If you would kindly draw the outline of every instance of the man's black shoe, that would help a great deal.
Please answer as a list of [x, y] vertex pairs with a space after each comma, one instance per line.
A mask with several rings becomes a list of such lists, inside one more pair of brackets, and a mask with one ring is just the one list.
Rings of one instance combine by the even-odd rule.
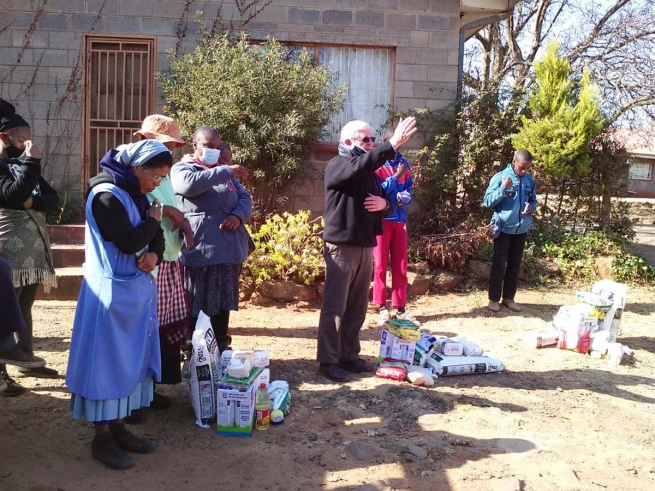
[[376, 370], [376, 366], [372, 363], [362, 359], [358, 359], [351, 361], [343, 362], [339, 362], [338, 366], [347, 371], [354, 373], [373, 372]]
[[351, 381], [353, 378], [352, 374], [344, 370], [336, 364], [325, 364], [321, 363], [319, 367], [319, 373], [320, 373], [327, 378], [335, 382], [341, 383]]

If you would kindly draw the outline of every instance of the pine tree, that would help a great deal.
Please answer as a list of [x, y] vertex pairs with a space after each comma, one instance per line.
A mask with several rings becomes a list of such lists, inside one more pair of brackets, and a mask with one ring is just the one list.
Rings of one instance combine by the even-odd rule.
[[590, 82], [588, 74], [584, 74], [579, 81], [574, 78], [569, 62], [559, 56], [557, 43], [553, 42], [540, 62], [535, 63], [535, 73], [533, 87], [528, 96], [528, 105], [531, 117], [522, 116], [520, 131], [512, 140], [515, 148], [525, 148], [535, 155], [536, 163], [546, 176], [554, 180], [572, 179], [582, 177], [589, 173], [592, 160], [588, 143], [599, 134], [603, 127], [603, 118], [596, 93]]

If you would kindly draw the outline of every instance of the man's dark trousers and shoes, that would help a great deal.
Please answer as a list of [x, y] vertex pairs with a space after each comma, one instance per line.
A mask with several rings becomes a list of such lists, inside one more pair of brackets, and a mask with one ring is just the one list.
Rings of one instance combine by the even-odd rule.
[[363, 366], [359, 360], [360, 347], [359, 334], [366, 317], [369, 287], [372, 274], [372, 247], [364, 247], [326, 243], [324, 249], [324, 255], [326, 263], [326, 278], [318, 331], [318, 351], [317, 358], [320, 364], [319, 372], [331, 380], [341, 382], [350, 380], [353, 372], [358, 373], [370, 370], [359, 370]]
[[501, 298], [504, 299], [513, 300], [517, 290], [519, 273], [526, 241], [527, 233], [515, 235], [501, 232], [499, 236], [494, 241], [493, 257], [489, 285], [489, 300], [495, 302], [500, 302]]

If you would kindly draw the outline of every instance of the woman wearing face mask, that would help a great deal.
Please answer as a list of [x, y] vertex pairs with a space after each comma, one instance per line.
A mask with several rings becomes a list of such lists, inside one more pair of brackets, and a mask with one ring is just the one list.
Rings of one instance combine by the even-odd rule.
[[[46, 225], [45, 212], [58, 210], [59, 200], [57, 193], [42, 176], [40, 152], [31, 140], [30, 126], [15, 110], [14, 105], [0, 98], [0, 256], [11, 265], [13, 281], [22, 314], [27, 328], [16, 333], [18, 345], [8, 338], [14, 346], [11, 350], [5, 343], [0, 343], [0, 378], [6, 381], [8, 386], [2, 395], [13, 396], [21, 394], [25, 389], [8, 376], [4, 362], [11, 363], [16, 358], [33, 357], [33, 331], [31, 311], [40, 283], [46, 291], [57, 285]], [[57, 377], [57, 370], [45, 367], [42, 362], [17, 369], [24, 375], [40, 377]]]
[[247, 178], [248, 172], [240, 165], [219, 165], [222, 143], [216, 130], [207, 126], [201, 126], [194, 132], [193, 141], [194, 154], [185, 155], [181, 162], [173, 166], [171, 173], [171, 181], [178, 200], [178, 208], [183, 211], [194, 232], [195, 242], [193, 247], [181, 252], [181, 258], [185, 268], [185, 285], [191, 308], [192, 329], [201, 310], [210, 317], [220, 351], [228, 350], [231, 340], [228, 331], [230, 310], [238, 310], [239, 290], [239, 277], [242, 263], [246, 260], [248, 253], [248, 233], [242, 225], [249, 220], [252, 209], [252, 199], [236, 178]]

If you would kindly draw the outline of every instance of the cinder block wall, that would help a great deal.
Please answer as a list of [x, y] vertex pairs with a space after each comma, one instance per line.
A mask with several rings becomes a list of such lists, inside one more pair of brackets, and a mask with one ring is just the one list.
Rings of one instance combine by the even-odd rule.
[[[0, 0], [0, 96], [13, 101], [20, 112], [32, 121], [36, 142], [46, 154], [45, 173], [59, 188], [79, 192], [82, 172], [83, 37], [85, 33], [152, 36], [157, 38], [157, 70], [168, 69], [168, 49], [178, 46], [182, 52], [193, 49], [198, 26], [194, 18], [195, 11], [203, 11], [206, 20], [215, 18], [221, 2], [171, 0]], [[393, 104], [401, 110], [417, 107], [441, 108], [453, 101], [456, 95], [459, 17], [459, 0], [274, 0], [246, 27], [253, 39], [277, 38], [282, 41], [389, 47], [396, 48], [396, 59]], [[323, 213], [323, 185], [319, 180], [299, 188], [290, 204], [293, 209], [303, 208]], [[234, 27], [240, 28], [242, 17], [233, 1], [225, 0], [222, 18], [234, 21]], [[323, 147], [312, 154], [313, 166], [321, 173], [334, 150]], [[162, 93], [158, 90], [156, 101], [157, 111], [163, 104]], [[419, 137], [413, 144], [418, 147], [423, 143]]]

